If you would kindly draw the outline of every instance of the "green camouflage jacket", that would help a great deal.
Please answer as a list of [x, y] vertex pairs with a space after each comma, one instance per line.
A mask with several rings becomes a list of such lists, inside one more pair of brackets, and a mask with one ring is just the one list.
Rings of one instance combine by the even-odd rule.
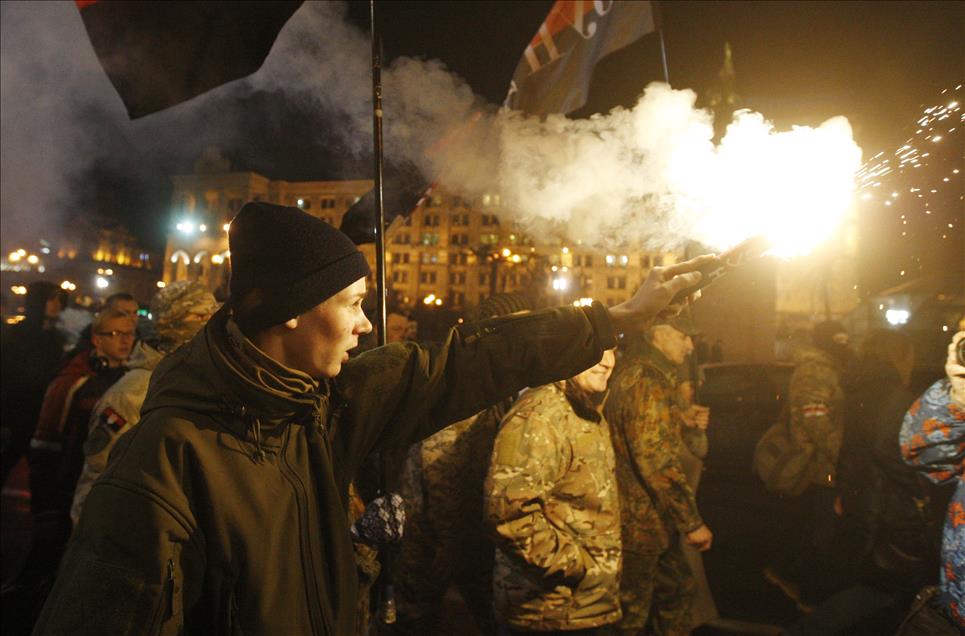
[[682, 424], [677, 403], [676, 376], [673, 364], [648, 342], [639, 341], [631, 344], [617, 364], [610, 382], [611, 392], [605, 408], [617, 461], [617, 475], [621, 501], [624, 551], [649, 554], [662, 552], [670, 546], [671, 534], [692, 532], [704, 524], [696, 505], [694, 493], [681, 466], [682, 430], [690, 430]]
[[801, 446], [815, 449], [809, 483], [833, 488], [837, 481], [836, 468], [843, 436], [843, 418], [844, 396], [840, 385], [838, 368], [834, 361], [827, 353], [812, 347], [803, 347], [795, 353], [794, 359], [796, 366], [789, 383], [790, 417], [790, 430], [795, 441]]
[[513, 628], [537, 631], [590, 628], [616, 622], [621, 618], [618, 581], [621, 553], [618, 492], [616, 488], [614, 458], [607, 425], [599, 413], [583, 407], [578, 414], [564, 392], [563, 384], [548, 384], [525, 393], [503, 421], [497, 436], [484, 490], [485, 521], [494, 536], [497, 547], [494, 574], [494, 601], [497, 619]]

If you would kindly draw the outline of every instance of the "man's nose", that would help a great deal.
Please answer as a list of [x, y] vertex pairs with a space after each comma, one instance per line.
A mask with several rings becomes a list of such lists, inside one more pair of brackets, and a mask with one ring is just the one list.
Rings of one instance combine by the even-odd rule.
[[372, 324], [367, 317], [363, 316], [362, 321], [359, 326], [358, 333], [361, 334], [366, 334], [372, 332], [373, 328]]

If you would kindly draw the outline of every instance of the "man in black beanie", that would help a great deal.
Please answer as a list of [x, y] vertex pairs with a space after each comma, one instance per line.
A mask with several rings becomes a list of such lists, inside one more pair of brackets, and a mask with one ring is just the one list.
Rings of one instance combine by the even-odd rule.
[[643, 329], [679, 292], [696, 284], [704, 258], [654, 270], [632, 299], [618, 306], [563, 307], [484, 321], [454, 329], [444, 345], [431, 349], [412, 343], [393, 343], [348, 360], [348, 352], [371, 327], [361, 308], [369, 267], [347, 236], [296, 208], [249, 202], [231, 223], [229, 238], [233, 272], [230, 299], [195, 338], [160, 363], [153, 376], [139, 426], [119, 440], [106, 471], [93, 487], [35, 634], [132, 634], [149, 633], [350, 634], [355, 628], [356, 573], [351, 540], [380, 542], [384, 528], [365, 516], [350, 529], [346, 513], [348, 486], [363, 459], [379, 447], [414, 443], [450, 423], [472, 415], [527, 386], [536, 386], [573, 376], [597, 363], [620, 331]]

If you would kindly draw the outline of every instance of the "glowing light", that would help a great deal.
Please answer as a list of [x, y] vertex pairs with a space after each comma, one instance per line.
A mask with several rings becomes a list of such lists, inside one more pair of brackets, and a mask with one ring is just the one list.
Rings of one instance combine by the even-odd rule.
[[11, 290], [15, 295], [24, 295], [28, 292], [25, 286], [13, 286], [12, 285]]
[[214, 254], [211, 258], [211, 262], [215, 265], [219, 265], [223, 264], [224, 260], [223, 256], [219, 254]]
[[585, 306], [590, 306], [593, 302], [593, 298], [583, 297], [573, 302], [574, 306], [580, 307]]
[[164, 281], [157, 281], [156, 286], [160, 289], [162, 289], [166, 287], [166, 282]]
[[21, 257], [23, 257], [27, 255], [27, 253], [25, 249], [21, 248], [16, 251], [16, 253]]
[[432, 292], [423, 299], [423, 303], [426, 305], [430, 305], [434, 304], [437, 299], [436, 295]]
[[569, 286], [569, 282], [567, 278], [561, 277], [555, 277], [552, 282], [552, 286], [554, 290], [563, 292], [567, 290]]
[[941, 140], [942, 138], [942, 136], [940, 135], [936, 135], [931, 138], [932, 143], [933, 142], [937, 142]]
[[906, 324], [910, 318], [910, 313], [908, 310], [890, 309], [885, 312], [885, 316], [888, 323], [895, 326]]
[[505, 249], [502, 249], [501, 254], [503, 257], [507, 258], [511, 256], [511, 250], [507, 248], [503, 248]]
[[109, 281], [101, 276], [98, 276], [95, 281], [96, 286], [100, 289], [106, 289], [109, 285]]
[[297, 201], [297, 206], [299, 207], [303, 207], [304, 205], [304, 199], [300, 198], [298, 198]]
[[228, 223], [223, 224], [222, 229], [226, 232], [228, 232], [230, 229], [230, 222]]
[[108, 276], [113, 276], [114, 273], [112, 269], [108, 268], [109, 269], [106, 269], [104, 273]]
[[63, 290], [70, 291], [76, 291], [76, 284], [68, 280], [64, 280], [60, 286]]
[[27, 262], [33, 265], [35, 265], [39, 262], [39, 258], [36, 255], [32, 254], [28, 256], [27, 257]]
[[511, 257], [511, 261], [514, 263], [520, 263], [522, 259], [520, 255], [516, 254], [515, 254]]
[[193, 234], [195, 230], [195, 226], [193, 222], [185, 220], [185, 221], [180, 222], [176, 225], [176, 229], [177, 229], [184, 234], [189, 235]]
[[435, 301], [435, 305], [437, 306], [441, 306], [443, 303], [442, 299], [441, 298], [437, 298]]
[[608, 255], [610, 254], [606, 255], [605, 260], [607, 265], [612, 265], [615, 263], [616, 259], [617, 258], [613, 255]]
[[208, 227], [204, 224], [202, 224], [199, 226], [199, 230], [202, 232], [206, 232], [207, 228]]
[[22, 258], [19, 252], [11, 252], [8, 256], [8, 260], [11, 262], [17, 262]]
[[562, 253], [564, 254], [568, 254], [569, 252], [569, 248], [565, 246], [562, 249]]

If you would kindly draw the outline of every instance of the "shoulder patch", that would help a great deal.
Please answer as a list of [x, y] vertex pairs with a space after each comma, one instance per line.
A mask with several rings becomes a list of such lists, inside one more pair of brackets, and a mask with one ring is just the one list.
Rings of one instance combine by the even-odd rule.
[[126, 420], [122, 417], [111, 407], [106, 407], [101, 413], [99, 419], [100, 423], [107, 428], [116, 433], [127, 424]]

